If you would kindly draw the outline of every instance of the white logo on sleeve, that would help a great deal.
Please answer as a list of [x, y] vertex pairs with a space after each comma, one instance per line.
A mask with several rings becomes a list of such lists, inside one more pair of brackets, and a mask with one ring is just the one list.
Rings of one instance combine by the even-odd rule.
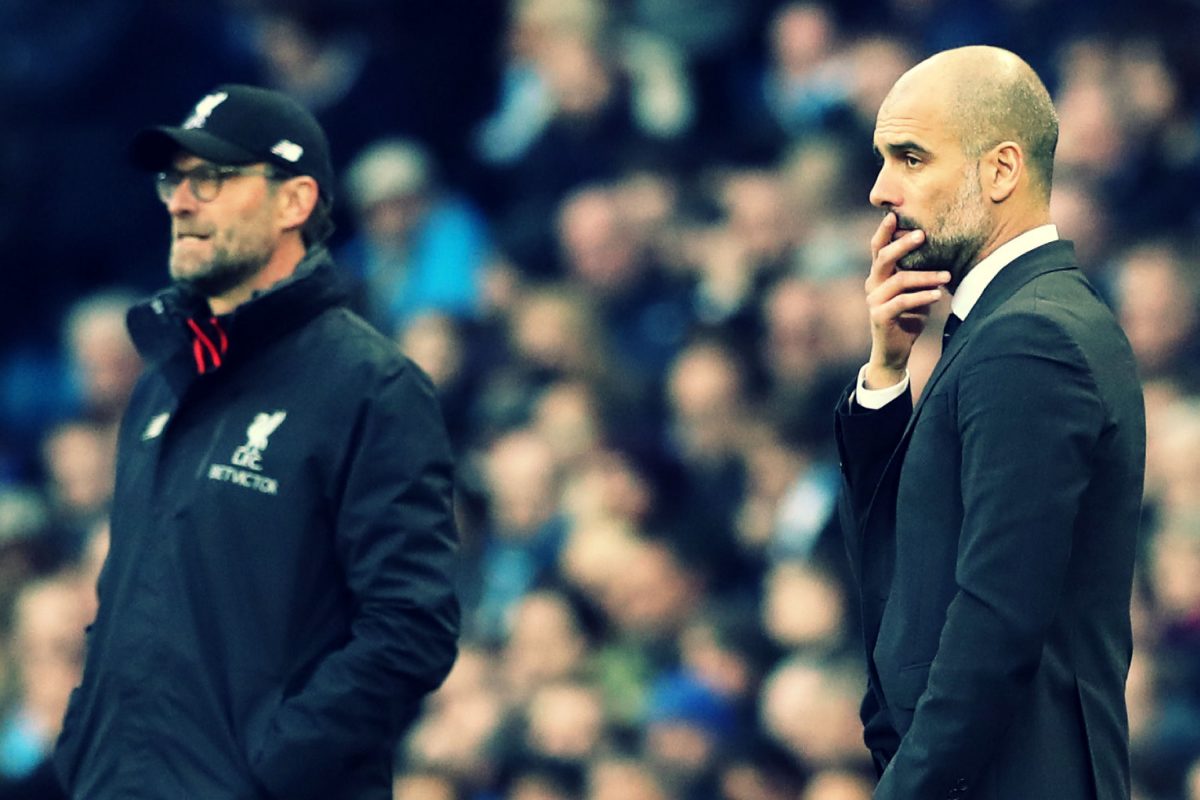
[[246, 431], [247, 443], [236, 448], [231, 459], [232, 465], [212, 464], [208, 472], [208, 479], [234, 484], [266, 494], [274, 495], [278, 493], [278, 480], [261, 474], [263, 453], [269, 445], [269, 439], [286, 418], [287, 412], [280, 410], [272, 413], [262, 412], [256, 415]]
[[148, 423], [141, 437], [143, 441], [148, 441], [156, 438], [160, 436], [165, 428], [170, 416], [170, 412], [163, 412], [151, 418]]
[[208, 95], [199, 101], [191, 114], [183, 124], [183, 128], [187, 129], [202, 128], [215, 109], [228, 98], [228, 94], [224, 92], [217, 92]]

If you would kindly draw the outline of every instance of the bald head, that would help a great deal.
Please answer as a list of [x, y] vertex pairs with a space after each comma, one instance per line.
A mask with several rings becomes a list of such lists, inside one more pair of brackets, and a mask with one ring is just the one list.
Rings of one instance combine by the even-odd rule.
[[1053, 159], [1058, 137], [1058, 120], [1048, 91], [1033, 69], [1018, 56], [1004, 49], [986, 46], [970, 46], [940, 52], [913, 67], [899, 79], [885, 100], [881, 112], [896, 98], [916, 92], [934, 94], [941, 99], [945, 121], [956, 133], [968, 158], [976, 158], [1000, 142], [1012, 141], [1020, 145], [1029, 168], [1031, 183], [1048, 201], [1052, 182]]

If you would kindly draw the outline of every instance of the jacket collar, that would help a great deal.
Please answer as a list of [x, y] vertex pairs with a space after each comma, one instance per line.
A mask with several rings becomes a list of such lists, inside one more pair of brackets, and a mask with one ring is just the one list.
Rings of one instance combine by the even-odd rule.
[[[320, 247], [308, 252], [292, 276], [264, 291], [258, 293], [229, 313], [218, 318], [221, 329], [227, 334], [229, 343], [224, 359], [225, 366], [241, 360], [310, 320], [326, 309], [346, 303], [346, 295], [341, 279], [326, 249]], [[181, 389], [197, 377], [192, 352], [193, 339], [187, 320], [207, 319], [212, 316], [206, 298], [184, 286], [176, 284], [158, 292], [146, 301], [131, 308], [127, 316], [127, 326], [135, 346], [150, 367], [164, 370], [173, 385]]]
[[961, 320], [965, 320], [972, 310], [975, 304], [991, 282], [1008, 264], [1039, 247], [1059, 239], [1057, 228], [1052, 224], [1045, 224], [1026, 231], [1002, 244], [968, 271], [955, 291], [951, 303], [951, 312]]

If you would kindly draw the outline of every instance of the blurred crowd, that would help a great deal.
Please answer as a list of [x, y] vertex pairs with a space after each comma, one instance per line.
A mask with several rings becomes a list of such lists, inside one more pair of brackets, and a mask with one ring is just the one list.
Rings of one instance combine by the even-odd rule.
[[[125, 163], [125, 146], [141, 125], [180, 121], [195, 100], [221, 81], [253, 82], [289, 91], [313, 109], [328, 131], [340, 179], [334, 253], [354, 288], [357, 308], [432, 376], [458, 455], [464, 629], [459, 660], [445, 685], [429, 699], [396, 756], [395, 800], [865, 800], [874, 782], [856, 713], [866, 677], [835, 507], [838, 478], [831, 408], [870, 347], [862, 287], [879, 212], [869, 207], [873, 115], [895, 78], [930, 52], [966, 43], [994, 43], [1021, 53], [1047, 80], [1062, 119], [1052, 208], [1058, 227], [1130, 336], [1144, 384], [1148, 423], [1147, 484], [1133, 617], [1136, 646], [1128, 693], [1137, 800], [1200, 800], [1200, 207], [1193, 200], [1200, 175], [1200, 4], [1186, 0], [887, 0], [815, 3], [777, 0], [231, 0], [20, 0], [0, 4], [0, 169], [0, 241], [8, 264], [0, 318], [0, 798], [54, 798], [44, 764], [78, 669], [106, 543], [115, 428], [141, 365], [123, 329], [125, 308], [166, 280], [167, 219], [146, 179]], [[914, 357], [917, 391], [938, 355], [936, 336], [924, 336]]]

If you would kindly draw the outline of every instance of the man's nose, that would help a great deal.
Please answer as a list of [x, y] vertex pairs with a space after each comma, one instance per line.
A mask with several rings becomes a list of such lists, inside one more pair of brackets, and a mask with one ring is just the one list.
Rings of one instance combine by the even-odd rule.
[[172, 216], [193, 211], [199, 205], [199, 201], [194, 194], [189, 180], [184, 179], [175, 187], [166, 201], [167, 210]]
[[900, 205], [901, 200], [899, 193], [889, 176], [885, 165], [879, 172], [869, 194], [869, 200], [872, 205], [881, 208], [893, 208]]

